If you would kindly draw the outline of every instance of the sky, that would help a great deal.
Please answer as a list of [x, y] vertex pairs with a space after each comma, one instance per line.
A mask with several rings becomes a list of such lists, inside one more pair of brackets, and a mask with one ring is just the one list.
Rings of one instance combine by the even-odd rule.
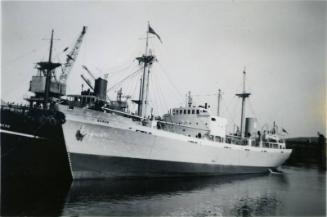
[[326, 135], [326, 67], [327, 1], [239, 1], [232, 1], [42, 1], [1, 1], [1, 8], [1, 99], [10, 102], [24, 102], [24, 98], [31, 95], [28, 91], [29, 81], [36, 72], [34, 68], [36, 62], [47, 59], [51, 29], [55, 30], [54, 53], [54, 61], [63, 62], [65, 58], [63, 48], [72, 46], [84, 25], [88, 27], [79, 55], [67, 81], [68, 93], [79, 93], [82, 85], [80, 74], [87, 75], [81, 66], [86, 65], [95, 76], [102, 76], [108, 72], [109, 94], [112, 99], [121, 85], [125, 95], [130, 95], [134, 100], [138, 97], [139, 73], [119, 85], [121, 80], [140, 68], [134, 58], [144, 53], [147, 22], [161, 36], [162, 44], [153, 34], [149, 41], [149, 47], [158, 60], [151, 68], [150, 101], [155, 113], [163, 114], [170, 108], [185, 105], [185, 96], [188, 91], [192, 92], [194, 103], [198, 105], [208, 101], [212, 113], [215, 114], [217, 109], [217, 90], [222, 89], [221, 114], [229, 120], [229, 130], [239, 125], [241, 102], [234, 94], [242, 90], [242, 71], [246, 70], [246, 88], [252, 95], [246, 103], [246, 116], [257, 118], [261, 127], [271, 126], [273, 121], [289, 132], [289, 137], [302, 136], [316, 136], [318, 130]]

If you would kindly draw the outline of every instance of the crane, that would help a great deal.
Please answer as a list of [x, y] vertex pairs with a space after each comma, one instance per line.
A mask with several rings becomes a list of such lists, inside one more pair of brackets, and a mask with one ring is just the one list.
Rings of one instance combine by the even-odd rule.
[[84, 25], [82, 31], [80, 34], [74, 46], [71, 51], [67, 54], [66, 61], [63, 66], [62, 70], [62, 74], [61, 74], [59, 79], [60, 83], [64, 84], [65, 85], [68, 76], [78, 55], [80, 47], [82, 43], [84, 36], [86, 32], [87, 27], [85, 26]]
[[94, 90], [94, 87], [92, 86], [90, 81], [81, 74], [80, 77], [81, 75], [81, 77], [89, 87], [93, 90]]

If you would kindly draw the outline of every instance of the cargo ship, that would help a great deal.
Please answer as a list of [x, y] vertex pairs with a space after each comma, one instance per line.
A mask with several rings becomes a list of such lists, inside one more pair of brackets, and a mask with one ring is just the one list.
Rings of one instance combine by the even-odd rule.
[[178, 176], [205, 176], [235, 174], [264, 173], [277, 168], [283, 164], [291, 154], [292, 150], [286, 148], [284, 140], [280, 138], [275, 129], [263, 132], [252, 132], [254, 120], [249, 118], [245, 119], [244, 109], [246, 100], [250, 95], [245, 88], [245, 80], [246, 72], [243, 73], [243, 92], [236, 95], [242, 99], [242, 115], [239, 133], [227, 134], [226, 130], [227, 120], [220, 116], [210, 114], [206, 108], [193, 106], [191, 102], [185, 108], [175, 108], [161, 118], [157, 118], [152, 114], [147, 113], [149, 106], [149, 85], [152, 66], [156, 61], [156, 57], [148, 47], [149, 34], [154, 35], [160, 40], [160, 36], [148, 24], [145, 53], [141, 56], [136, 58], [143, 70], [140, 81], [139, 98], [133, 101], [138, 106], [136, 115], [119, 107], [113, 108], [117, 103], [107, 102], [107, 81], [101, 78], [97, 79], [90, 94], [72, 95], [67, 97], [65, 103], [59, 105], [59, 111], [65, 114], [66, 122], [62, 125], [64, 138], [69, 158], [71, 172], [73, 179], [82, 179], [124, 177], [155, 177]]

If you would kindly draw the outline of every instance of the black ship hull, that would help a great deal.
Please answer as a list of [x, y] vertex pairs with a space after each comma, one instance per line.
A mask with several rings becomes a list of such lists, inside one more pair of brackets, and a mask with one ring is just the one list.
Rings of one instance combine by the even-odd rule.
[[49, 179], [52, 178], [71, 179], [70, 168], [62, 131], [61, 125], [64, 120], [64, 115], [54, 111], [32, 109], [25, 107], [17, 107], [1, 106], [1, 177], [2, 181], [13, 178]]

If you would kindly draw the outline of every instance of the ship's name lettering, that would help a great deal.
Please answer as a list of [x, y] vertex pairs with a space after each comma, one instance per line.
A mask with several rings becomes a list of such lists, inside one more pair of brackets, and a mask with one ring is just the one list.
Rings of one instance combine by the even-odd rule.
[[97, 119], [97, 122], [102, 123], [110, 124], [109, 123], [109, 121], [105, 120]]
[[0, 125], [2, 128], [6, 128], [9, 129], [10, 127], [10, 125], [9, 124], [1, 123]]

